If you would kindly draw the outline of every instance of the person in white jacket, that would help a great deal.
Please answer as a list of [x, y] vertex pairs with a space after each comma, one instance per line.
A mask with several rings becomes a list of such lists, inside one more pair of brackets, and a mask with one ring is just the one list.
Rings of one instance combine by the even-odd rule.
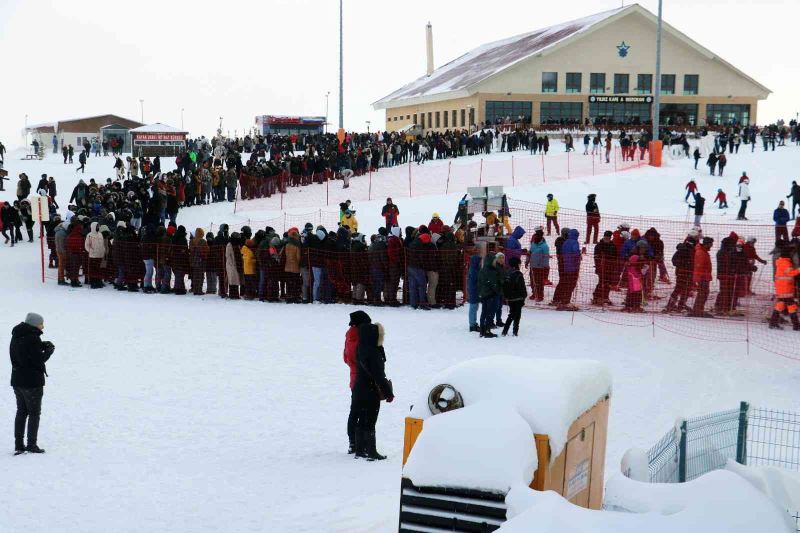
[[226, 246], [225, 255], [225, 269], [226, 279], [229, 289], [229, 299], [239, 299], [239, 289], [241, 282], [239, 271], [236, 259], [236, 254], [241, 254], [240, 249], [242, 242], [239, 232], [234, 232], [230, 237], [230, 239]]
[[740, 208], [738, 213], [737, 220], [749, 220], [745, 217], [748, 202], [751, 198], [749, 188], [749, 179], [743, 179], [739, 186], [739, 192], [738, 196], [740, 200]]
[[91, 289], [103, 288], [101, 264], [106, 252], [105, 245], [105, 240], [102, 234], [99, 230], [97, 222], [92, 222], [90, 226], [90, 231], [87, 235], [85, 241], [85, 249], [88, 254], [88, 276]]

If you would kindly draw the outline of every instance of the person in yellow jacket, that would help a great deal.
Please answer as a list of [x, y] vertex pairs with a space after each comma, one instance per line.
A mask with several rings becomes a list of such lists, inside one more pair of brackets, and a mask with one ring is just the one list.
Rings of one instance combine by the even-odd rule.
[[788, 310], [794, 331], [800, 330], [800, 325], [797, 314], [798, 306], [795, 299], [795, 278], [800, 272], [800, 268], [795, 268], [792, 262], [791, 255], [791, 248], [786, 245], [782, 245], [780, 252], [780, 257], [775, 261], [774, 298], [774, 308], [769, 323], [769, 329], [782, 329], [779, 323], [780, 315], [784, 310]]
[[556, 235], [560, 233], [560, 227], [557, 218], [559, 207], [558, 201], [554, 198], [553, 194], [547, 194], [547, 201], [545, 209], [545, 215], [547, 223], [547, 236], [551, 236], [551, 225], [555, 226]]
[[241, 251], [243, 263], [244, 281], [244, 299], [250, 300], [255, 298], [257, 285], [257, 260], [254, 251], [256, 247], [255, 243], [252, 239], [248, 239], [245, 243], [245, 245], [241, 247]]
[[358, 233], [358, 222], [355, 215], [356, 211], [354, 210], [346, 209], [341, 220], [341, 225], [346, 225], [351, 229], [351, 233]]

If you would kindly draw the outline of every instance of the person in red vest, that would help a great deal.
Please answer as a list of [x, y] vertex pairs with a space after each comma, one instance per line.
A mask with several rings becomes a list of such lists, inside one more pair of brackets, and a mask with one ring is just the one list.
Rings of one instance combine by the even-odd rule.
[[392, 202], [392, 198], [386, 198], [386, 204], [382, 207], [381, 216], [385, 219], [386, 227], [387, 231], [391, 231], [391, 228], [395, 226], [399, 226], [399, 210], [397, 206]]

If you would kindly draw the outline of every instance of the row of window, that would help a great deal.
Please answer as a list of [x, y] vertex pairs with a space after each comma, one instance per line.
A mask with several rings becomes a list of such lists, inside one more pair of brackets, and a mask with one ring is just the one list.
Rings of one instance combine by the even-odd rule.
[[[643, 124], [651, 119], [651, 103], [612, 102], [591, 102], [589, 106], [589, 118], [593, 121], [604, 121], [617, 124]], [[532, 115], [532, 101], [485, 101], [485, 124], [503, 123], [507, 118], [512, 122], [530, 122]], [[583, 102], [540, 102], [540, 124], [565, 124], [580, 123], [583, 115]], [[467, 127], [467, 109], [440, 111], [409, 115], [405, 115], [405, 119], [424, 128], [446, 128]], [[749, 124], [750, 116], [750, 104], [707, 104], [706, 109], [706, 119], [708, 124]], [[698, 104], [673, 104], [661, 103], [661, 121], [666, 124], [675, 125], [697, 125], [698, 115]], [[469, 108], [469, 124], [474, 124], [474, 108]], [[404, 116], [389, 118], [391, 121], [403, 120]]]
[[[594, 94], [604, 94], [607, 90], [605, 73], [590, 73], [589, 93]], [[573, 73], [567, 72], [565, 80], [565, 93], [581, 93], [583, 89], [582, 82], [582, 73]], [[558, 93], [558, 72], [542, 72], [542, 93]], [[630, 74], [614, 74], [613, 83], [613, 94], [630, 94]], [[653, 74], [638, 74], [636, 86], [634, 92], [641, 95], [653, 93]], [[684, 74], [683, 95], [699, 95], [699, 75], [695, 74]], [[676, 88], [676, 74], [661, 74], [661, 93], [667, 95], [674, 95]]]

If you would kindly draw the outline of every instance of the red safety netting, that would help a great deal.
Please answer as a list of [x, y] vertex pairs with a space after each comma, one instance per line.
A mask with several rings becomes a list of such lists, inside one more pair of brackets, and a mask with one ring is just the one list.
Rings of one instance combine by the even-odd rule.
[[624, 154], [619, 146], [614, 146], [606, 159], [605, 149], [601, 148], [595, 153], [551, 151], [546, 155], [532, 155], [524, 151], [518, 151], [506, 159], [467, 157], [418, 164], [412, 161], [398, 166], [375, 169], [362, 175], [355, 175], [349, 179], [349, 188], [343, 188], [344, 182], [330, 173], [309, 176], [306, 180], [310, 184], [304, 185], [303, 177], [284, 174], [270, 178], [242, 175], [234, 211], [281, 210], [290, 208], [337, 205], [345, 200], [368, 201], [375, 199], [413, 197], [446, 194], [452, 191], [463, 191], [472, 186], [509, 186], [537, 184], [629, 170], [647, 164], [647, 152], [634, 147]]
[[[628, 294], [628, 276], [622, 274], [629, 264], [624, 260], [596, 262], [594, 238], [586, 245], [586, 212], [563, 208], [557, 215], [559, 226], [578, 229], [582, 251], [580, 266], [573, 278], [559, 274], [560, 259], [555, 252], [556, 227], [546, 239], [549, 246], [548, 273], [525, 269], [530, 295], [533, 287], [541, 287], [540, 301], [526, 300], [528, 309], [559, 309], [579, 313], [608, 324], [663, 330], [706, 341], [749, 344], [792, 359], [800, 359], [797, 335], [783, 317], [785, 331], [769, 329], [766, 321], [773, 309], [773, 268], [771, 263], [776, 234], [775, 225], [731, 224], [702, 224], [702, 235], [715, 239], [710, 254], [713, 276], [704, 310], [714, 315], [704, 319], [688, 316], [687, 310], [694, 307], [698, 291], [687, 273], [677, 272], [671, 261], [677, 246], [693, 228], [693, 220], [622, 216], [601, 214], [597, 227], [598, 237], [626, 222], [643, 236], [653, 227], [663, 245], [663, 256], [654, 241], [651, 245], [653, 256], [644, 261], [648, 268], [641, 276], [642, 296]], [[437, 251], [421, 259], [423, 275], [412, 282], [414, 261], [419, 259], [405, 252], [390, 262], [387, 251], [369, 252], [313, 252], [304, 247], [300, 255], [305, 275], [286, 272], [286, 259], [279, 249], [275, 260], [256, 252], [256, 277], [245, 277], [241, 250], [235, 255], [243, 294], [270, 300], [295, 298], [299, 289], [305, 299], [313, 286], [313, 262], [318, 260], [326, 272], [321, 289], [330, 301], [351, 302], [355, 300], [390, 301], [395, 293], [399, 302], [409, 302], [408, 290], [428, 292], [431, 282], [427, 272], [438, 272], [438, 281], [432, 293], [437, 301], [450, 305], [464, 303], [468, 258], [477, 251], [473, 248]], [[85, 253], [68, 255], [62, 261], [79, 279], [99, 267], [105, 280], [141, 286], [145, 273], [145, 258], [154, 258], [154, 279], [162, 279], [158, 267], [171, 265], [170, 289], [175, 289], [175, 271], [191, 277], [193, 268], [200, 268], [201, 291], [209, 290], [207, 272], [216, 272], [214, 293], [228, 278], [222, 251], [212, 246], [202, 266], [194, 262], [195, 256], [188, 247], [143, 245], [137, 242], [112, 243], [111, 250], [100, 264], [91, 266]], [[752, 261], [720, 273], [717, 256], [722, 240], [735, 232], [738, 238], [755, 237], [754, 252], [767, 263]], [[535, 226], [546, 226], [543, 204], [509, 200], [511, 229], [518, 224], [527, 230], [521, 245], [527, 251]], [[269, 221], [249, 221], [254, 232], [269, 225], [280, 234], [293, 226], [301, 229], [306, 222], [336, 228], [337, 215], [319, 210], [305, 214], [281, 216]], [[268, 285], [269, 295], [258, 292], [259, 269], [265, 270]], [[663, 313], [671, 297], [675, 298], [677, 313]], [[568, 294], [560, 283], [575, 284]], [[55, 280], [56, 269], [47, 269], [48, 277]], [[184, 283], [187, 291], [192, 288], [188, 277]], [[597, 301], [599, 284], [603, 301]], [[561, 306], [550, 306], [554, 299]], [[53, 249], [52, 237], [47, 248]], [[544, 285], [545, 278], [553, 285]]]

